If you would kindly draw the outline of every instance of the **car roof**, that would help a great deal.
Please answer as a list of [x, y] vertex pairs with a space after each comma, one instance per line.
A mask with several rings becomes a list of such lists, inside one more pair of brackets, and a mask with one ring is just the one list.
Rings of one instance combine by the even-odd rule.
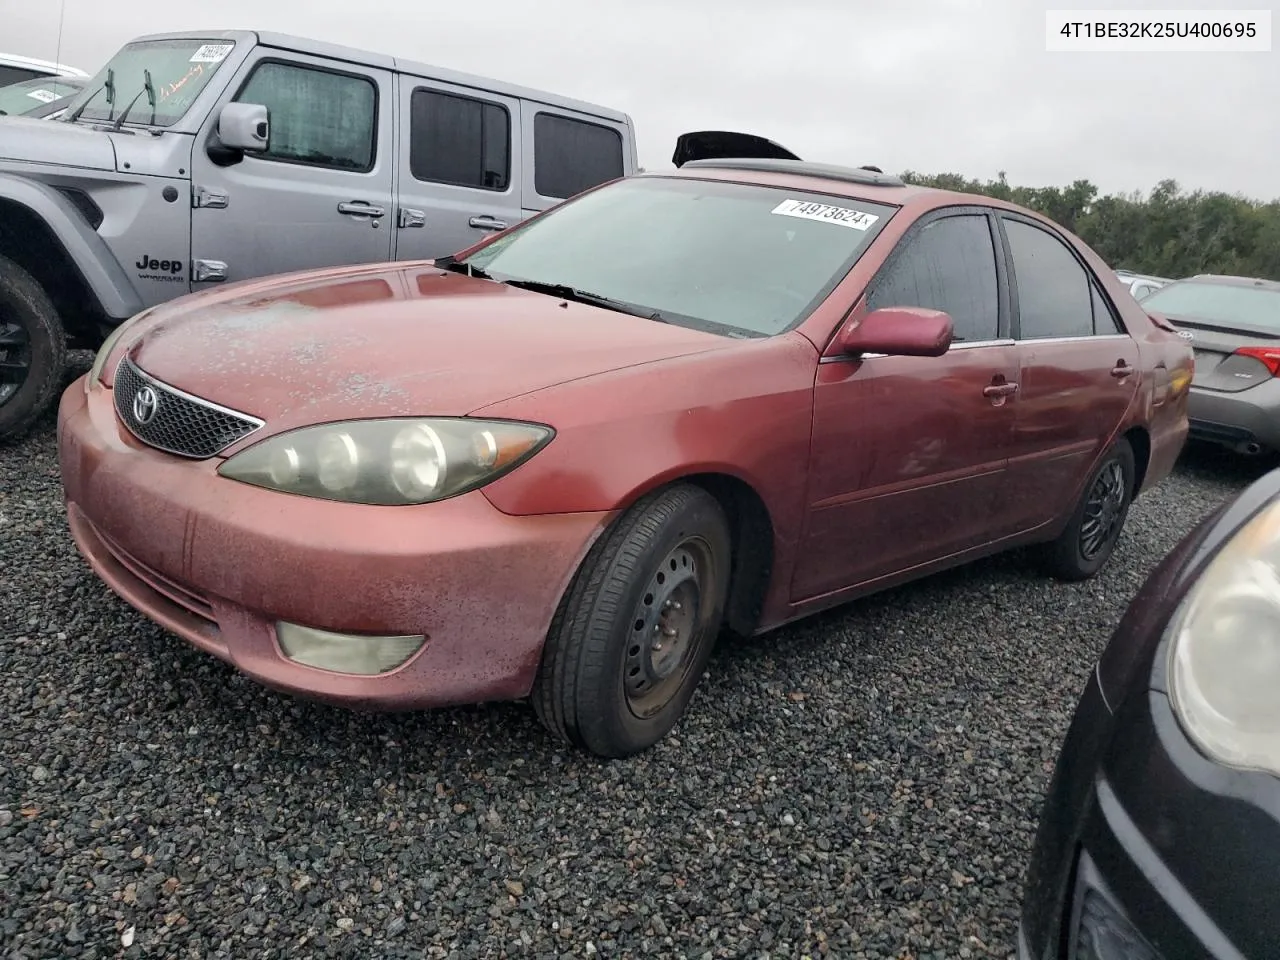
[[0, 53], [0, 65], [28, 68], [45, 72], [51, 75], [62, 75], [88, 78], [89, 74], [77, 68], [55, 62], [6, 53]]
[[690, 162], [675, 170], [647, 172], [641, 176], [671, 176], [732, 181], [818, 192], [912, 209], [919, 214], [938, 207], [979, 204], [1013, 212], [1050, 224], [1045, 217], [1019, 205], [982, 195], [907, 184], [898, 177], [861, 168], [783, 159], [709, 159]]
[[1201, 274], [1182, 279], [1187, 281], [1228, 286], [1236, 286], [1260, 288], [1280, 292], [1280, 282], [1262, 278], [1246, 277], [1230, 275]]
[[572, 110], [630, 126], [631, 122], [627, 114], [613, 108], [491, 78], [461, 72], [425, 63], [293, 35], [264, 31], [237, 29], [218, 30], [214, 29], [151, 34], [135, 37], [130, 42], [166, 40], [225, 40], [267, 46], [361, 66], [422, 76], [452, 84]]

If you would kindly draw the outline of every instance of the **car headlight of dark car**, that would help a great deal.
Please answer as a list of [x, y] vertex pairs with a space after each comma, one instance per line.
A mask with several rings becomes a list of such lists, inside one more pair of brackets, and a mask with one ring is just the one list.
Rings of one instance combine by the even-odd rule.
[[1169, 692], [1176, 713], [1189, 738], [1210, 758], [1230, 767], [1261, 770], [1280, 776], [1280, 506], [1279, 502], [1262, 510], [1238, 531], [1209, 564], [1182, 602], [1170, 625]]
[[270, 489], [322, 499], [373, 505], [399, 505], [420, 504], [449, 498], [483, 486], [527, 461], [553, 437], [552, 429], [541, 424], [464, 418], [397, 418], [338, 422], [300, 428], [263, 440], [226, 460], [217, 470], [221, 476]]

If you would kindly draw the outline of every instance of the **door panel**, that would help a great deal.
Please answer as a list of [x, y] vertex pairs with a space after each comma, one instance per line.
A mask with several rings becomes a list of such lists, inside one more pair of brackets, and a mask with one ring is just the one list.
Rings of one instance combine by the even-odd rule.
[[820, 364], [816, 389], [810, 476], [810, 519], [793, 580], [792, 599], [798, 601], [887, 575], [988, 541], [992, 514], [1002, 487], [1016, 401], [986, 396], [983, 391], [997, 379], [1017, 382], [1017, 351], [1012, 342], [954, 347], [942, 358], [888, 357]]
[[[393, 131], [396, 109], [392, 76], [388, 71], [346, 65], [338, 72], [327, 61], [296, 54], [281, 57], [262, 47], [249, 57], [247, 83], [225, 93], [198, 136], [192, 160], [193, 191], [200, 200], [191, 215], [193, 289], [203, 289], [201, 260], [205, 276], [225, 263], [224, 280], [233, 281], [308, 268], [390, 260], [392, 239]], [[248, 155], [231, 166], [217, 166], [203, 147], [216, 127], [219, 108], [231, 99], [267, 105], [270, 111], [270, 143], [267, 155]]]
[[431, 259], [455, 253], [484, 239], [488, 234], [519, 222], [523, 218], [520, 201], [521, 113], [518, 99], [411, 76], [398, 77], [400, 113], [406, 133], [399, 140], [398, 209], [395, 227], [397, 260]]
[[1005, 533], [1021, 532], [1058, 519], [1070, 511], [1088, 470], [1120, 427], [1136, 395], [1142, 377], [1139, 348], [1122, 327], [1101, 285], [1066, 241], [1041, 224], [1002, 213], [1000, 220], [1008, 254], [1014, 305], [1014, 332], [1019, 345], [1019, 398], [1009, 468]]

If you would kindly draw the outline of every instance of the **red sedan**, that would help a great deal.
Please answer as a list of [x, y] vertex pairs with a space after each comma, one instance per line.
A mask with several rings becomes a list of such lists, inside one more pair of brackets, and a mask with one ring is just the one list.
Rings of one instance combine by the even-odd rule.
[[1092, 576], [1112, 552], [1132, 498], [1166, 476], [1185, 441], [1192, 349], [1136, 303], [1091, 249], [1044, 218], [997, 200], [911, 187], [886, 174], [785, 160], [708, 160], [603, 185], [444, 261], [329, 269], [238, 284], [150, 309], [121, 327], [60, 402], [59, 449], [71, 531], [89, 564], [118, 594], [161, 625], [272, 688], [358, 707], [400, 709], [529, 697], [545, 725], [571, 742], [607, 757], [637, 752], [666, 735], [684, 711], [720, 632], [750, 635], [910, 579], [1018, 545], [1038, 544], [1049, 572], [1068, 579]]

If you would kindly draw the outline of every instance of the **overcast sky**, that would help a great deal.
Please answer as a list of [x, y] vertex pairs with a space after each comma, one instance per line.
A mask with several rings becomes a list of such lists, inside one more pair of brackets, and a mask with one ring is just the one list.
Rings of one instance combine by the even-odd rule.
[[[1047, 186], [1085, 177], [1107, 192], [1149, 189], [1165, 177], [1191, 188], [1218, 189], [1268, 199], [1280, 197], [1280, 53], [1046, 53], [1043, 4], [1026, 0], [896, 0], [875, 4], [850, 0], [793, 0], [787, 5], [759, 0], [487, 0], [479, 4], [461, 0], [219, 0], [214, 4], [167, 4], [146, 0], [66, 0], [60, 60], [94, 73], [121, 44], [141, 33], [238, 26], [300, 34], [552, 90], [629, 111], [636, 123], [641, 164], [651, 169], [668, 167], [676, 134], [691, 129], [737, 129], [768, 135], [808, 160], [878, 165], [888, 171], [955, 172], [987, 179], [1003, 169], [1014, 184]], [[59, 0], [40, 5], [0, 0], [4, 51], [53, 60], [58, 51]], [[1198, 0], [1196, 8], [1266, 7], [1274, 0], [1228, 3]], [[1112, 5], [1054, 0], [1053, 8], [1107, 7]]]

